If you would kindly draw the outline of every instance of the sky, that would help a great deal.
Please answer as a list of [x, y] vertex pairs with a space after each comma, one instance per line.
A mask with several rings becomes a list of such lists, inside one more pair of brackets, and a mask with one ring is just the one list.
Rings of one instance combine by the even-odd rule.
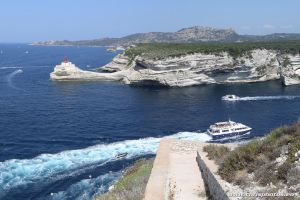
[[300, 4], [300, 0], [0, 0], [0, 42], [29, 42], [51, 40], [74, 40], [91, 39], [107, 37], [121, 37], [130, 34], [141, 32], [173, 32], [185, 27], [198, 26], [208, 26], [218, 28], [233, 28], [238, 34], [255, 34], [260, 35], [278, 32], [293, 33], [300, 33], [300, 16], [299, 12]]

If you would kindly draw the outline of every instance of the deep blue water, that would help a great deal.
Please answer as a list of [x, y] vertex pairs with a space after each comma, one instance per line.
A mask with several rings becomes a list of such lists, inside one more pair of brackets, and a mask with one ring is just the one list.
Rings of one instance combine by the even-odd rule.
[[[280, 82], [273, 81], [264, 83], [220, 85], [211, 85], [183, 88], [132, 87], [116, 82], [78, 82], [56, 83], [49, 80], [49, 74], [56, 64], [60, 63], [65, 55], [78, 66], [84, 69], [92, 70], [109, 62], [117, 53], [107, 53], [105, 48], [95, 47], [54, 47], [32, 46], [21, 44], [0, 44], [0, 199], [90, 199], [95, 194], [104, 192], [121, 174], [122, 169], [130, 164], [137, 158], [154, 154], [158, 146], [160, 137], [170, 135], [175, 138], [210, 140], [209, 136], [201, 132], [214, 122], [229, 119], [245, 123], [253, 128], [252, 134], [222, 142], [237, 142], [264, 135], [273, 128], [298, 120], [300, 112], [300, 86], [283, 87]], [[254, 96], [254, 98], [234, 103], [226, 103], [221, 101], [221, 96], [232, 93], [241, 96]], [[258, 100], [262, 96], [290, 96], [296, 98], [288, 99], [284, 98], [264, 100]], [[115, 160], [115, 155], [122, 152], [129, 152], [126, 160]]]

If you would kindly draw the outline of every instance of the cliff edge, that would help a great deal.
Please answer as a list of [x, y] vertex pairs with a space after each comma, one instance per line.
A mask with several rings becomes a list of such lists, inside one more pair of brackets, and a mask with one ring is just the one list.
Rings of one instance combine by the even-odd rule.
[[[137, 85], [154, 85], [174, 87], [180, 87], [205, 84], [241, 83], [252, 82], [258, 82], [281, 79], [284, 85], [300, 84], [300, 56], [299, 52], [291, 52], [280, 49], [257, 48], [247, 49], [240, 52], [236, 53], [234, 49], [223, 49], [215, 51], [204, 49], [188, 49], [179, 45], [172, 46], [165, 49], [156, 45], [152, 46], [148, 44], [144, 44], [132, 48], [117, 56], [109, 63], [100, 69], [100, 72], [91, 72], [82, 70], [70, 64], [66, 63], [56, 66], [51, 75], [51, 80], [110, 80], [121, 81], [126, 84]], [[176, 52], [166, 54], [166, 51]]]

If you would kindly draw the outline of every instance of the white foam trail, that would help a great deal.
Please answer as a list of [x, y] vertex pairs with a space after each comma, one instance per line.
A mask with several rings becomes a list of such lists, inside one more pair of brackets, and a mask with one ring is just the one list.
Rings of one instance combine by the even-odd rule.
[[[64, 151], [56, 154], [42, 154], [32, 159], [14, 159], [5, 161], [0, 163], [0, 193], [5, 192], [13, 188], [30, 183], [35, 183], [47, 181], [51, 177], [55, 176], [57, 174], [62, 174], [78, 169], [83, 168], [86, 166], [96, 165], [113, 160], [117, 154], [127, 152], [128, 154], [126, 158], [128, 159], [149, 154], [155, 154], [160, 142], [161, 138], [143, 138], [145, 139], [133, 140], [129, 140], [108, 144], [95, 145], [84, 149]], [[190, 132], [180, 132], [169, 137], [181, 139], [185, 140], [185, 139], [205, 141], [211, 140], [211, 137], [204, 133]]]
[[52, 67], [54, 66], [46, 65], [34, 65], [32, 66], [26, 66], [26, 68], [43, 68]]
[[17, 70], [16, 70], [8, 75], [7, 76], [7, 81], [9, 86], [14, 89], [20, 90], [21, 89], [15, 86], [14, 85], [12, 82], [13, 78], [18, 74], [23, 73], [23, 70], [19, 69]]
[[31, 65], [33, 66], [18, 67], [17, 66], [11, 67], [0, 67], [0, 70], [12, 69], [16, 69], [31, 68], [45, 68], [52, 67], [54, 66], [46, 65]]
[[248, 97], [250, 96], [245, 97], [241, 97], [236, 101], [255, 101], [270, 100], [276, 100], [283, 99], [290, 100], [298, 98], [300, 98], [300, 96], [293, 96], [287, 95], [283, 95], [281, 96], [258, 96]]
[[120, 171], [116, 172], [108, 173], [104, 175], [91, 179], [85, 179], [78, 182], [70, 186], [67, 190], [58, 192], [59, 193], [50, 193], [49, 200], [64, 200], [68, 199], [81, 200], [88, 200], [92, 199], [96, 196], [102, 194], [107, 191], [110, 186], [114, 184], [117, 179], [121, 176], [122, 172]]
[[0, 67], [0, 69], [21, 69], [23, 67]]

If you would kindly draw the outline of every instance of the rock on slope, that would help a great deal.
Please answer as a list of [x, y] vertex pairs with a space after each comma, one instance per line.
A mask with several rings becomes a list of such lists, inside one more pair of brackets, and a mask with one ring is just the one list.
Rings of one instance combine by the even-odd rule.
[[282, 79], [285, 85], [300, 84], [300, 55], [284, 54], [279, 54], [276, 50], [256, 49], [246, 53], [239, 57], [234, 58], [226, 52], [216, 53], [212, 54], [198, 53], [176, 57], [169, 57], [158, 60], [145, 58], [142, 56], [138, 56], [133, 59], [128, 58], [124, 53], [117, 56], [108, 64], [101, 68], [105, 72], [100, 73], [83, 71], [78, 68], [57, 66], [51, 76], [51, 80], [74, 80], [78, 79], [83, 80], [120, 80], [127, 84], [140, 85], [150, 85], [175, 86], [179, 87], [204, 84], [210, 84], [214, 83], [218, 84], [229, 83], [255, 82]]

